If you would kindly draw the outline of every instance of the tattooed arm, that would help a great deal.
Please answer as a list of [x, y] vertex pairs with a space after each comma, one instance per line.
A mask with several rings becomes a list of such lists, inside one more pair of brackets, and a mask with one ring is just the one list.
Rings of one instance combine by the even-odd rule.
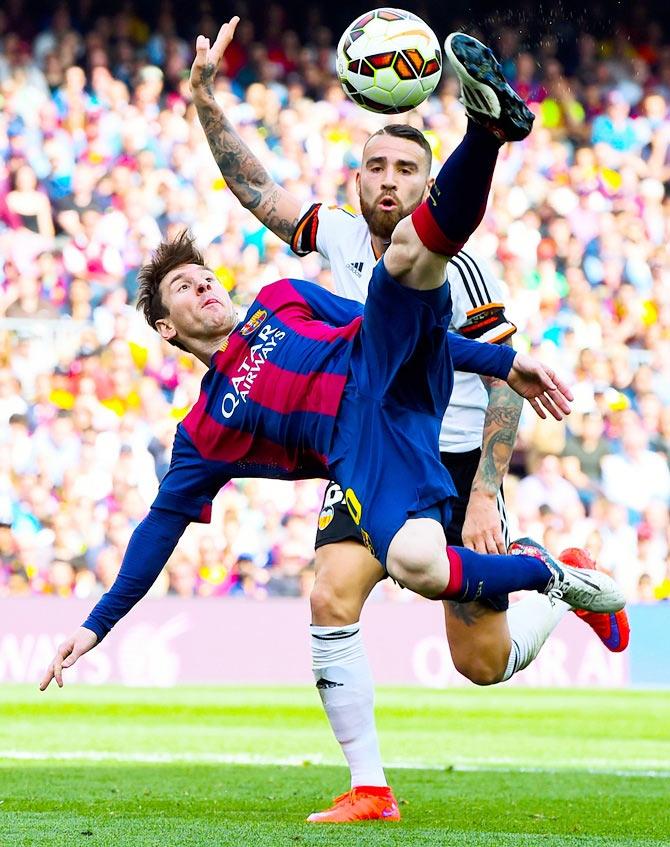
[[201, 124], [215, 160], [227, 185], [243, 206], [250, 210], [260, 221], [284, 241], [289, 242], [297, 224], [301, 206], [300, 201], [276, 183], [258, 159], [239, 136], [214, 98], [214, 80], [223, 54], [233, 37], [239, 18], [235, 15], [230, 21], [222, 26], [214, 43], [211, 47], [208, 39], [201, 35], [196, 40], [196, 54], [190, 73], [190, 85], [194, 103]]
[[506, 553], [496, 499], [504, 476], [508, 469], [513, 450], [523, 403], [523, 399], [503, 381], [496, 378], [482, 377], [489, 396], [484, 425], [481, 458], [472, 486], [462, 533], [464, 545], [479, 552]]

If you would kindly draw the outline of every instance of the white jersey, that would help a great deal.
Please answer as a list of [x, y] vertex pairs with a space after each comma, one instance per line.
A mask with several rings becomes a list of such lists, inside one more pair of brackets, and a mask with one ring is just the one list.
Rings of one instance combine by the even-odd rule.
[[[337, 295], [365, 303], [372, 271], [378, 259], [374, 252], [367, 223], [361, 215], [354, 215], [343, 209], [317, 204], [304, 208], [291, 242], [292, 249], [300, 256], [316, 250], [329, 261]], [[513, 335], [517, 328], [505, 316], [501, 284], [484, 261], [468, 249], [458, 253], [447, 265], [447, 276], [451, 289], [453, 311], [450, 329], [470, 338], [482, 341], [499, 342]], [[451, 400], [441, 427], [440, 448], [441, 452], [465, 452], [481, 447], [485, 413], [488, 403], [488, 395], [479, 375], [456, 372]]]

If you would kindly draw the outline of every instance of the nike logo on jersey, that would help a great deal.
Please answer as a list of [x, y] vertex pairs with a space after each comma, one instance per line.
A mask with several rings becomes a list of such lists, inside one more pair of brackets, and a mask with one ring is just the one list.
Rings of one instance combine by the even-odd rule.
[[351, 273], [360, 278], [364, 267], [364, 262], [361, 261], [357, 262], [351, 262], [346, 265], [346, 267]]

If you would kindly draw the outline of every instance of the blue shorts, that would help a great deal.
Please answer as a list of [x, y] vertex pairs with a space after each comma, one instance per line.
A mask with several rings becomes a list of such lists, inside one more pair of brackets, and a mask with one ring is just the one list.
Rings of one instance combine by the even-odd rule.
[[381, 259], [372, 275], [361, 328], [353, 350], [349, 376], [338, 415], [329, 463], [333, 478], [342, 486], [350, 513], [361, 530], [365, 543], [384, 566], [390, 542], [409, 517], [437, 516], [446, 527], [450, 519], [450, 500], [457, 492], [440, 459], [439, 446], [440, 425], [450, 397], [453, 384], [453, 369], [448, 349], [447, 333], [451, 315], [451, 298], [448, 284], [430, 291], [418, 291], [402, 286], [388, 274]]

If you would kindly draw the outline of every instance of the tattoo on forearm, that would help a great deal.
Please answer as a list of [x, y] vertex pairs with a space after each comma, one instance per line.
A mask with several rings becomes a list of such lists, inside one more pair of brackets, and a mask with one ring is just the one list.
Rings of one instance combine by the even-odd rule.
[[201, 73], [201, 81], [208, 95], [214, 98], [213, 84], [217, 71], [216, 64], [210, 63], [205, 65]]
[[514, 446], [523, 403], [523, 399], [504, 382], [497, 379], [486, 380], [489, 394], [489, 403], [486, 412], [482, 443], [482, 455], [472, 487], [472, 492], [479, 491], [493, 495], [497, 492], [508, 469]]
[[230, 123], [216, 105], [204, 105], [198, 104], [197, 109], [199, 118], [214, 158], [229, 187], [242, 203], [249, 208], [256, 209], [263, 198], [263, 190], [271, 187], [272, 181], [262, 165], [238, 136]]
[[[261, 163], [239, 136], [212, 97], [211, 103], [196, 103], [198, 116], [216, 163], [228, 186], [240, 203], [251, 211], [269, 228], [285, 239], [289, 239], [298, 221], [279, 217], [277, 209], [281, 191]], [[203, 72], [203, 80], [208, 72], [208, 66]]]
[[280, 216], [278, 212], [278, 204], [280, 197], [280, 191], [276, 187], [267, 197], [261, 206], [263, 212], [262, 217], [268, 227], [272, 229], [278, 236], [288, 241], [292, 236], [298, 222], [297, 218], [292, 220]]

